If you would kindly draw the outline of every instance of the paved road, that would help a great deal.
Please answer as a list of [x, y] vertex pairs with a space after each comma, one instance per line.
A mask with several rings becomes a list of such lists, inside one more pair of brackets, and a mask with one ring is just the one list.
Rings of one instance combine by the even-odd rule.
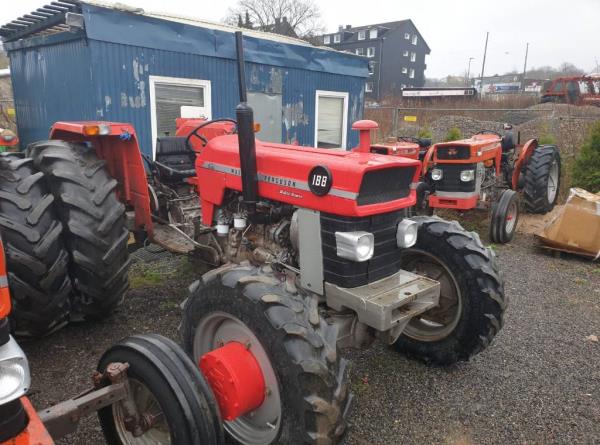
[[[572, 257], [558, 259], [536, 249], [531, 238], [520, 236], [514, 243], [497, 249], [511, 303], [504, 327], [491, 347], [471, 361], [447, 369], [431, 368], [407, 359], [384, 346], [377, 345], [369, 350], [349, 353], [353, 361], [352, 384], [356, 397], [351, 417], [350, 444], [532, 444], [600, 444], [600, 344], [584, 339], [592, 334], [600, 337], [600, 266]], [[114, 317], [101, 323], [72, 326], [47, 339], [25, 345], [33, 371], [33, 399], [38, 407], [57, 402], [86, 388], [92, 371], [102, 351], [118, 339], [134, 332], [158, 332], [176, 339], [179, 320], [179, 305], [195, 272], [186, 259], [167, 259], [142, 267], [138, 264], [132, 289], [124, 306]], [[58, 443], [95, 445], [104, 443], [95, 416], [83, 422], [79, 431]], [[160, 275], [147, 269], [166, 272]]]

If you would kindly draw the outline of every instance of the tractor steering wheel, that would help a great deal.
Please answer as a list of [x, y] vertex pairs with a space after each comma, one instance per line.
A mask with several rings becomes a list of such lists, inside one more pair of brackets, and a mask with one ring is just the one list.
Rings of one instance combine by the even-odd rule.
[[481, 130], [475, 133], [475, 135], [484, 134], [494, 134], [501, 138], [502, 138], [502, 134], [496, 131], [484, 129], [485, 130]]
[[209, 141], [204, 136], [198, 133], [199, 130], [209, 125], [219, 122], [230, 122], [236, 125], [236, 129], [233, 129], [235, 133], [237, 130], [237, 123], [235, 120], [226, 118], [222, 118], [216, 119], [204, 122], [196, 127], [190, 132], [186, 138], [185, 143], [188, 149], [194, 152], [195, 151], [191, 143], [192, 136], [201, 140], [202, 144], [202, 147], [205, 147]]

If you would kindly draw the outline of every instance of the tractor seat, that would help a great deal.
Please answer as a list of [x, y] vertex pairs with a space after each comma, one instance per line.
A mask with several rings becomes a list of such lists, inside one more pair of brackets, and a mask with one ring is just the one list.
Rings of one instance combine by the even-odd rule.
[[515, 149], [516, 146], [514, 141], [514, 137], [512, 133], [507, 133], [502, 137], [501, 141], [501, 144], [502, 152], [507, 152]]
[[187, 146], [185, 137], [178, 137], [167, 136], [157, 138], [156, 149], [156, 157], [157, 167], [160, 172], [161, 177], [168, 178], [175, 180], [181, 180], [195, 175], [195, 160], [196, 156], [194, 152]]

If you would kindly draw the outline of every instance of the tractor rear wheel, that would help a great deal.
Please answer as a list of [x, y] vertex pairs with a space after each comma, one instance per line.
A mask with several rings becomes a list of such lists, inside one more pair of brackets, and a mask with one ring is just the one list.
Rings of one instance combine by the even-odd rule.
[[31, 145], [28, 149], [36, 167], [46, 174], [51, 192], [54, 196], [56, 209], [64, 227], [63, 233], [71, 258], [70, 273], [77, 296], [73, 301], [73, 312], [86, 318], [101, 318], [109, 315], [123, 299], [128, 286], [128, 274], [129, 262], [127, 244], [129, 236], [125, 220], [125, 207], [117, 198], [115, 191], [118, 182], [110, 176], [105, 165], [105, 161], [99, 160], [93, 149], [82, 144], [51, 140]]
[[261, 368], [267, 395], [261, 405], [253, 411], [225, 423], [225, 432], [235, 441], [242, 444], [305, 444], [336, 443], [341, 440], [345, 430], [345, 417], [349, 401], [346, 361], [340, 357], [337, 347], [337, 329], [326, 322], [318, 312], [317, 301], [293, 291], [267, 267], [237, 266], [193, 283], [190, 287], [190, 295], [185, 304], [182, 328], [184, 347], [196, 364], [204, 354], [236, 341], [247, 345]]
[[490, 238], [493, 243], [508, 243], [513, 239], [517, 226], [519, 214], [519, 209], [518, 194], [513, 190], [506, 189], [502, 192], [499, 201], [493, 204], [490, 223]]
[[4, 243], [9, 283], [13, 304], [11, 320], [15, 334], [22, 336], [41, 336], [58, 329], [68, 323], [70, 304], [69, 299], [72, 289], [68, 269], [69, 257], [64, 245], [61, 234], [63, 227], [55, 213], [53, 204], [54, 198], [48, 191], [43, 173], [35, 170], [32, 159], [23, 157], [17, 154], [5, 154], [0, 157], [0, 230]]
[[215, 445], [223, 443], [224, 439], [220, 418], [213, 395], [198, 368], [194, 365], [177, 344], [166, 338], [155, 334], [134, 336], [122, 340], [103, 354], [98, 366], [98, 371], [103, 373], [111, 363], [127, 363], [129, 366], [126, 372], [130, 391], [128, 402], [134, 405], [143, 422], [139, 425], [141, 429], [135, 436], [132, 432], [132, 425], [121, 400], [97, 412], [107, 443], [117, 445], [172, 444], [191, 445], [200, 444]]
[[397, 350], [427, 363], [438, 365], [447, 365], [466, 360], [485, 349], [502, 327], [505, 308], [507, 304], [503, 285], [493, 252], [483, 246], [476, 232], [467, 232], [455, 221], [451, 222], [435, 217], [413, 217], [420, 224], [416, 246], [403, 251], [401, 263], [403, 269], [437, 280], [441, 285], [440, 301], [438, 306], [411, 320], [400, 337], [394, 345]]
[[533, 152], [530, 159], [525, 168], [523, 193], [525, 209], [532, 213], [544, 214], [552, 210], [557, 202], [560, 184], [561, 159], [558, 149], [555, 145], [540, 145]]

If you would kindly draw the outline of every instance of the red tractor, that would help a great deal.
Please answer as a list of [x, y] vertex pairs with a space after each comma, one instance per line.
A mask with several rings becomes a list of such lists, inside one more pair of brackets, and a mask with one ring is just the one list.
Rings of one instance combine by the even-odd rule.
[[513, 238], [517, 225], [519, 213], [518, 191], [522, 191], [525, 209], [530, 212], [543, 214], [551, 211], [557, 201], [560, 182], [560, 155], [557, 147], [553, 145], [539, 145], [536, 139], [529, 140], [524, 145], [515, 144], [511, 125], [505, 125], [506, 134], [502, 135], [493, 131], [484, 130], [468, 139], [434, 144], [428, 151], [423, 161], [423, 183], [419, 185], [421, 202], [430, 209], [441, 208], [463, 211], [474, 209], [491, 209], [490, 237], [493, 242], [504, 243], [508, 242]]
[[[241, 444], [337, 443], [343, 437], [350, 398], [347, 363], [339, 348], [368, 346], [376, 338], [415, 358], [441, 365], [468, 359], [487, 347], [502, 326], [506, 303], [503, 283], [492, 251], [484, 247], [476, 233], [465, 231], [458, 223], [430, 217], [407, 217], [414, 203], [422, 164], [418, 160], [373, 154], [370, 138], [371, 121], [356, 122], [353, 127], [360, 132], [360, 144], [350, 152], [260, 142], [255, 138], [252, 109], [247, 105], [241, 33], [237, 35], [241, 103], [236, 110], [236, 120], [181, 121], [177, 136], [157, 140], [156, 159], [147, 158], [149, 177], [146, 173], [134, 128], [127, 124], [97, 122], [55, 123], [49, 140], [29, 146], [27, 159], [8, 158], [0, 171], [13, 178], [0, 200], [0, 214], [12, 216], [14, 224], [0, 222], [3, 232], [12, 234], [7, 262], [16, 269], [10, 282], [23, 298], [15, 300], [17, 330], [55, 329], [72, 315], [87, 317], [105, 316], [119, 303], [127, 286], [127, 241], [131, 231], [139, 243], [149, 240], [175, 252], [190, 254], [214, 267], [190, 285], [190, 293], [183, 306], [182, 338], [184, 348], [214, 393], [226, 435]], [[100, 417], [107, 437], [117, 443], [136, 444], [132, 437], [153, 433], [155, 421], [129, 423], [126, 403], [107, 408]], [[194, 443], [177, 438], [181, 427], [176, 406], [141, 380], [134, 384], [150, 392], [165, 414], [160, 431], [174, 443]], [[142, 419], [157, 419], [148, 406], [139, 403], [134, 410]], [[40, 267], [34, 264], [56, 265], [54, 273]], [[39, 305], [55, 311], [39, 314]], [[37, 316], [43, 323], [29, 322]]]
[[549, 102], [552, 103], [565, 103], [575, 105], [591, 105], [600, 106], [600, 75], [596, 75], [565, 77], [558, 78], [551, 81], [544, 87], [544, 91], [540, 101], [543, 103]]

